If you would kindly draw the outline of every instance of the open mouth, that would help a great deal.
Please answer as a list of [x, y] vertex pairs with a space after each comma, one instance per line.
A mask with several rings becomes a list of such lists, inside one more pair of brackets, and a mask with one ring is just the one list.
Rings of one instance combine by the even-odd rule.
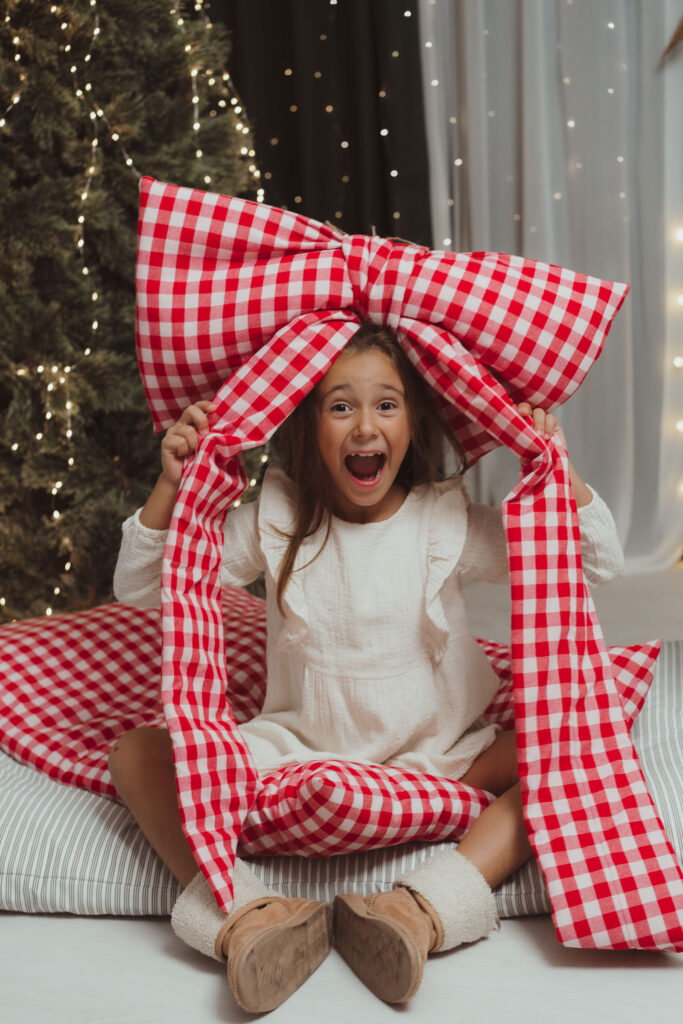
[[384, 467], [386, 457], [384, 453], [376, 452], [358, 452], [347, 455], [344, 461], [347, 468], [353, 477], [359, 482], [367, 484], [373, 482], [378, 479]]

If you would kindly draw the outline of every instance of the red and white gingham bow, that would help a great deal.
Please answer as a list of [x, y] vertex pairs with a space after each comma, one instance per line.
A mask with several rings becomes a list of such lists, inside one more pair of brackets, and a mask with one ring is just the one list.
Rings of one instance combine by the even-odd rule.
[[[548, 887], [559, 940], [567, 945], [683, 949], [683, 876], [646, 787], [629, 735], [609, 657], [582, 574], [579, 534], [565, 451], [539, 436], [514, 407], [521, 399], [549, 408], [563, 402], [577, 388], [598, 354], [628, 287], [529, 260], [492, 253], [442, 254], [376, 237], [341, 236], [318, 222], [259, 204], [146, 180], [142, 181], [137, 276], [137, 326], [140, 369], [157, 430], [171, 425], [190, 402], [215, 395], [216, 416], [183, 480], [169, 533], [162, 584], [164, 628], [162, 695], [173, 741], [183, 824], [196, 858], [226, 912], [232, 903], [231, 871], [240, 830], [260, 782], [227, 703], [219, 582], [223, 518], [246, 484], [238, 453], [263, 444], [330, 366], [364, 318], [391, 326], [416, 367], [440, 395], [470, 464], [498, 443], [513, 449], [523, 463], [520, 482], [502, 505], [508, 541], [513, 608], [511, 649], [519, 757], [527, 826]], [[630, 672], [641, 677], [650, 673], [657, 649], [651, 645], [631, 657]]]

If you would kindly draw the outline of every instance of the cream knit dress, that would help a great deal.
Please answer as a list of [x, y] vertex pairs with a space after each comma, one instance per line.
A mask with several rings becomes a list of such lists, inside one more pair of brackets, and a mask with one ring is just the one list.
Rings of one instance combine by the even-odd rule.
[[[281, 470], [268, 470], [258, 502], [239, 506], [227, 515], [221, 582], [241, 587], [265, 571], [267, 612], [267, 692], [261, 715], [239, 727], [261, 776], [287, 764], [323, 759], [386, 764], [458, 779], [494, 740], [498, 727], [479, 722], [498, 686], [498, 678], [468, 627], [461, 583], [467, 577], [503, 583], [508, 580], [507, 552], [500, 511], [470, 504], [461, 478], [412, 489], [395, 515], [378, 523], [356, 524], [333, 517], [328, 541], [320, 553], [325, 528], [302, 543], [284, 598], [285, 616], [280, 616], [275, 599], [276, 583], [293, 517], [294, 487]], [[137, 513], [123, 524], [123, 538], [113, 584], [118, 600], [141, 608], [159, 607], [162, 555], [166, 533], [142, 526]], [[595, 491], [590, 504], [579, 510], [584, 570], [590, 583], [608, 579], [620, 572], [624, 563], [612, 515]]]

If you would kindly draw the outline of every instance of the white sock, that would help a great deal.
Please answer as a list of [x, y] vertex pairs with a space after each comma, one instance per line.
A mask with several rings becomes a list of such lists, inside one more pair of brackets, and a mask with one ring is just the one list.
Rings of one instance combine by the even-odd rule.
[[[173, 907], [171, 918], [171, 923], [174, 931], [182, 940], [200, 952], [214, 959], [219, 960], [215, 950], [216, 938], [228, 919], [229, 915], [224, 914], [217, 905], [214, 894], [204, 876], [199, 872], [183, 891]], [[232, 912], [255, 900], [268, 896], [278, 896], [282, 894], [265, 886], [245, 861], [236, 858], [233, 874], [234, 901]]]
[[394, 887], [401, 885], [416, 891], [428, 901], [440, 918], [444, 932], [444, 939], [440, 949], [447, 950], [467, 942], [472, 942], [485, 936], [499, 924], [494, 896], [485, 879], [470, 861], [453, 849], [442, 851], [430, 857], [415, 869], [394, 882]]

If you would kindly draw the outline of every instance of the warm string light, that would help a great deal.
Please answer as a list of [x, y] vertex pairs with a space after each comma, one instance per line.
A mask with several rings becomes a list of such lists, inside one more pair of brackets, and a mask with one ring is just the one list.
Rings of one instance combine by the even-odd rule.
[[[61, 420], [64, 424], [63, 433], [69, 452], [73, 451], [73, 427], [72, 420], [73, 404], [69, 384], [72, 369], [70, 365], [61, 366], [57, 364], [46, 365], [41, 363], [34, 367], [18, 366], [15, 373], [20, 378], [33, 377], [40, 381], [44, 389], [43, 405], [44, 411], [42, 427], [34, 434], [34, 441], [41, 442], [47, 440], [48, 431], [54, 435], [55, 427]], [[58, 521], [61, 515], [59, 497], [65, 481], [56, 477], [49, 485], [52, 499], [51, 517], [54, 522]], [[66, 461], [67, 473], [73, 468], [75, 461], [74, 455], [70, 453]], [[18, 440], [9, 445], [12, 452], [20, 452], [23, 446]], [[72, 568], [70, 555], [62, 568], [64, 572], [69, 572]], [[63, 394], [63, 403], [59, 409], [55, 399], [60, 392]], [[62, 591], [59, 585], [52, 588], [53, 596], [59, 596]], [[53, 610], [49, 605], [43, 614], [50, 616]], [[5, 606], [7, 599], [3, 596], [0, 600], [0, 606]], [[68, 538], [63, 538], [69, 548]]]
[[[97, 0], [89, 0], [92, 16], [92, 31], [87, 52], [78, 63], [74, 59], [69, 34], [70, 26], [57, 4], [50, 5], [50, 12], [57, 18], [57, 31], [64, 34], [65, 41], [61, 48], [67, 60], [74, 94], [82, 106], [91, 134], [90, 150], [79, 193], [79, 209], [74, 235], [74, 240], [82, 275], [90, 279], [91, 271], [87, 261], [85, 238], [86, 216], [94, 178], [102, 161], [100, 124], [104, 126], [125, 164], [137, 178], [141, 176], [124, 144], [116, 127], [111, 124], [95, 96], [89, 74], [95, 45], [102, 45]], [[73, 444], [73, 415], [75, 411], [68, 382], [74, 367], [40, 364], [34, 367], [19, 366], [15, 372], [21, 377], [31, 376], [43, 383], [45, 388], [43, 425], [35, 432], [34, 442], [43, 443], [57, 422], [64, 422], [64, 435], [70, 448], [63, 477], [74, 467]], [[251, 130], [240, 118], [244, 109], [227, 72], [219, 75], [193, 67], [191, 71], [192, 95], [192, 131], [200, 131], [198, 77], [202, 74], [213, 88], [218, 82], [220, 93], [216, 110], [211, 110], [209, 116], [214, 117], [231, 106], [235, 120], [235, 129], [248, 145], [241, 147], [241, 155], [254, 160], [255, 152], [251, 145]], [[99, 326], [97, 309], [101, 294], [94, 284], [90, 293], [93, 306], [89, 342], [83, 351], [85, 357], [91, 355]], [[62, 515], [59, 500], [65, 482], [62, 478], [51, 481], [49, 487], [52, 500], [52, 519], [56, 524]], [[8, 13], [4, 19], [5, 28], [13, 33], [12, 39], [15, 50], [14, 63], [22, 65], [20, 33], [14, 32]], [[0, 120], [0, 129], [9, 128], [6, 115], [21, 101], [21, 89], [16, 89]], [[213, 27], [204, 9], [203, 0], [195, 0], [194, 11], [202, 14], [205, 29], [208, 33]], [[257, 184], [261, 173], [253, 162], [248, 168], [252, 177]], [[173, 7], [170, 14], [175, 17], [177, 26], [182, 29], [185, 21]], [[9, 445], [12, 452], [19, 452], [23, 446], [18, 440]], [[64, 396], [63, 406], [58, 410], [55, 400], [59, 392]], [[72, 571], [71, 557], [62, 566], [65, 573]], [[53, 598], [62, 594], [61, 586], [53, 586]], [[257, 189], [258, 202], [264, 199], [263, 187]], [[53, 615], [53, 605], [47, 605], [44, 615]], [[195, 157], [201, 159], [204, 152], [197, 146]], [[246, 494], [252, 491], [257, 482], [251, 480]], [[191, 54], [192, 46], [187, 42], [184, 52]], [[0, 599], [0, 607], [7, 605], [4, 594]], [[21, 70], [20, 82], [25, 81], [25, 71]], [[210, 176], [206, 175], [203, 182], [211, 184]], [[69, 538], [63, 537], [64, 543], [70, 548]]]
[[[259, 478], [255, 477], [250, 478], [247, 486], [244, 492], [244, 496], [248, 499], [255, 489], [260, 483], [260, 479], [261, 478], [270, 459], [268, 448], [268, 445], [260, 457], [261, 471]], [[234, 509], [239, 507], [242, 503], [242, 499], [237, 499], [231, 507]]]
[[[683, 226], [675, 227], [672, 233], [673, 237], [673, 243], [679, 247], [683, 244]], [[675, 355], [672, 361], [674, 372], [679, 372], [683, 373], [683, 355]], [[675, 428], [679, 435], [683, 438], [683, 418], [679, 418], [675, 424]], [[683, 498], [683, 478], [679, 483], [677, 488], [678, 496]], [[683, 293], [679, 293], [676, 300], [678, 306], [683, 308]], [[680, 381], [679, 395], [683, 389], [683, 381]], [[678, 337], [682, 336], [680, 329], [677, 333]]]
[[[338, 144], [344, 158], [351, 153], [351, 142], [345, 138], [340, 138]], [[344, 194], [352, 178], [342, 163], [341, 185], [345, 187], [340, 190]], [[285, 67], [282, 72], [284, 79], [292, 79], [296, 71], [291, 67]], [[383, 126], [379, 130], [379, 135], [382, 140], [387, 140], [391, 136], [388, 128]], [[335, 110], [334, 104], [324, 101], [323, 110], [325, 114], [332, 114]], [[324, 72], [315, 69], [313, 73], [314, 80], [324, 83]], [[397, 179], [400, 173], [398, 168], [392, 166], [388, 175], [393, 179]], [[298, 206], [304, 203], [304, 197], [300, 194], [296, 194], [293, 198], [293, 202]], [[400, 59], [401, 53], [399, 49], [391, 49], [390, 54], [392, 59], [396, 60]], [[332, 215], [337, 222], [343, 218], [343, 213], [342, 209], [336, 209]], [[378, 91], [377, 95], [380, 100], [387, 100], [387, 90], [383, 88]], [[279, 136], [273, 136], [270, 140], [270, 146], [278, 146], [280, 140]], [[395, 222], [400, 220], [401, 212], [395, 209], [392, 213], [392, 218]], [[289, 107], [290, 113], [295, 114], [299, 112], [297, 103], [292, 103]], [[319, 35], [319, 41], [325, 44], [328, 40], [328, 34], [324, 32]], [[405, 18], [412, 18], [413, 10], [407, 9], [403, 12]], [[271, 172], [267, 171], [263, 174], [266, 180], [270, 180], [272, 176]], [[380, 124], [385, 119], [384, 111], [380, 109]], [[330, 0], [330, 6], [337, 6], [337, 0]], [[325, 62], [324, 57], [320, 60], [320, 66], [324, 66]], [[386, 163], [390, 165], [392, 161], [387, 156]], [[375, 233], [374, 226], [370, 232]]]
[[[25, 80], [25, 74], [22, 69], [19, 73], [19, 87], [13, 92], [9, 103], [6, 105], [0, 118], [0, 129], [7, 127], [7, 115], [21, 102], [21, 85]], [[7, 27], [7, 31], [12, 34], [12, 43], [14, 47], [14, 55], [13, 62], [17, 65], [21, 65], [22, 59], [20, 48], [21, 42], [21, 38], [18, 32], [13, 29], [9, 13], [5, 15], [4, 23]]]
[[[432, 63], [432, 68], [436, 68], [436, 49], [435, 42], [430, 39], [424, 42], [424, 49], [428, 51], [426, 61]], [[453, 167], [459, 170], [465, 165], [462, 156], [453, 156], [451, 161]], [[563, 192], [559, 189], [555, 189], [552, 194], [553, 200], [560, 203], [565, 197]], [[577, 128], [577, 121], [575, 116], [570, 116], [566, 122], [566, 127], [571, 130]], [[613, 97], [617, 95], [617, 90], [612, 84], [605, 88], [606, 95]], [[616, 31], [616, 22], [610, 21], [605, 23], [605, 29], [609, 31]], [[430, 80], [430, 85], [435, 88], [440, 86], [440, 82], [435, 73]], [[447, 206], [451, 211], [455, 206], [455, 197], [450, 195], [447, 199]], [[448, 118], [449, 125], [454, 127], [458, 123], [456, 115], [451, 114]], [[572, 84], [572, 79], [568, 76], [563, 76], [562, 81], [563, 85], [569, 88]], [[627, 194], [623, 188], [617, 193], [619, 200], [627, 200]], [[452, 238], [444, 238], [441, 243], [448, 248], [452, 246], [453, 242]], [[583, 169], [583, 162], [578, 160], [573, 163], [574, 169], [579, 171]], [[522, 218], [520, 212], [514, 212], [513, 217], [513, 222], [520, 223]], [[532, 234], [537, 233], [538, 229], [536, 225], [530, 225], [527, 230]], [[486, 113], [491, 120], [495, 119], [496, 110], [490, 110]], [[490, 34], [489, 28], [482, 28], [482, 35], [487, 38]], [[625, 162], [625, 158], [620, 154], [616, 160], [622, 166]], [[626, 71], [628, 66], [622, 63], [619, 70]], [[568, 106], [571, 106], [571, 93], [568, 92]], [[628, 216], [624, 215], [623, 220], [628, 224]], [[452, 185], [456, 186], [455, 178]], [[507, 181], [513, 181], [510, 176]]]
[[[203, 77], [210, 88], [219, 88], [220, 96], [216, 104], [218, 110], [210, 109], [208, 117], [213, 118], [230, 106], [235, 117], [235, 131], [244, 138], [245, 143], [240, 149], [240, 155], [253, 161], [256, 155], [250, 138], [251, 130], [240, 118], [243, 112], [243, 106], [228, 72], [217, 73], [208, 69], [203, 70], [194, 65], [190, 72], [192, 95], [192, 132], [199, 133], [201, 129], [200, 107], [201, 99], [198, 87], [198, 78]], [[249, 173], [256, 184], [257, 202], [264, 202], [264, 189], [258, 185], [261, 173], [254, 162], [248, 165]], [[210, 32], [213, 26], [204, 5], [204, 0], [195, 0], [194, 11], [201, 15], [205, 31]], [[170, 8], [170, 14], [181, 32], [185, 32], [185, 20], [176, 6]], [[202, 161], [204, 157], [204, 150], [197, 144], [195, 151], [195, 160]], [[186, 54], [191, 57], [193, 50], [192, 44], [187, 42], [184, 47]], [[210, 174], [203, 174], [203, 183], [211, 186], [212, 180]]]

